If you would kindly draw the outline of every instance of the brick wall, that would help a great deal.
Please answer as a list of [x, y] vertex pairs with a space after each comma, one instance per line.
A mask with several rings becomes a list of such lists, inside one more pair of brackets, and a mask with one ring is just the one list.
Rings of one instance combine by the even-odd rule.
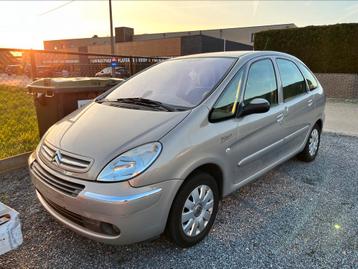
[[358, 74], [345, 74], [323, 73], [315, 73], [316, 76], [320, 82], [323, 87], [328, 98], [337, 98], [354, 99], [358, 99]]

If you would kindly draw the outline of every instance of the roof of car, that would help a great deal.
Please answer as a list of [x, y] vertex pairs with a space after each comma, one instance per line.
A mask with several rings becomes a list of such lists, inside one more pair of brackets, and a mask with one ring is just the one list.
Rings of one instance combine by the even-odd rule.
[[274, 51], [228, 51], [222, 52], [214, 52], [208, 53], [194, 54], [185, 56], [177, 57], [178, 58], [187, 58], [208, 57], [229, 57], [238, 58], [244, 56], [250, 56], [254, 57], [263, 56], [286, 56], [293, 57], [290, 55], [285, 53]]

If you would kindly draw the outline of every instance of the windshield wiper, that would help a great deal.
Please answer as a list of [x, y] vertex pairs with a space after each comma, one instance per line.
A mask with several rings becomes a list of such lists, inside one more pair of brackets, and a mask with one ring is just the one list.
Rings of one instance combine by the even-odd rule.
[[103, 99], [98, 101], [103, 102], [114, 102], [118, 103], [131, 104], [148, 107], [156, 109], [159, 109], [167, 111], [173, 111], [180, 110], [169, 104], [165, 104], [161, 102], [149, 99], [138, 97], [134, 97], [136, 98], [121, 98], [114, 100], [109, 100]]

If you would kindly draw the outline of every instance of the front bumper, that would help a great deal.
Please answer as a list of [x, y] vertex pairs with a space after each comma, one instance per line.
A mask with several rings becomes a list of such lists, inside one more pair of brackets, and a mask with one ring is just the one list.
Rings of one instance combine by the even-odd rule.
[[[137, 188], [132, 187], [128, 181], [113, 183], [102, 183], [71, 178], [66, 179], [73, 183], [84, 185], [84, 189], [79, 192], [75, 197], [67, 194], [63, 193], [47, 182], [32, 169], [33, 156], [30, 156], [29, 162], [31, 179], [35, 186], [38, 199], [47, 211], [58, 220], [74, 231], [94, 240], [111, 244], [129, 244], [149, 239], [160, 235], [164, 230], [171, 205], [176, 193], [180, 186], [182, 180], [171, 180], [148, 186]], [[36, 158], [36, 162], [46, 171], [57, 177], [63, 177], [65, 176], [49, 168], [40, 160]], [[114, 233], [102, 232], [101, 228], [92, 228], [95, 227], [102, 227], [103, 224], [116, 228]]]

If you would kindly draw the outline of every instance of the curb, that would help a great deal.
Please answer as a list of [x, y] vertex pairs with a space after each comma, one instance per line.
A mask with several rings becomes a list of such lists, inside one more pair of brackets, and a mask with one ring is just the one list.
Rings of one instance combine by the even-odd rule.
[[332, 129], [327, 129], [323, 128], [323, 133], [330, 134], [332, 134], [342, 136], [352, 137], [357, 138], [358, 136], [358, 134], [353, 132], [340, 131], [330, 130]]
[[29, 155], [33, 152], [27, 152], [25, 153], [13, 156], [8, 158], [2, 159], [0, 159], [0, 174], [2, 173], [9, 172], [9, 171], [24, 167], [27, 165]]

